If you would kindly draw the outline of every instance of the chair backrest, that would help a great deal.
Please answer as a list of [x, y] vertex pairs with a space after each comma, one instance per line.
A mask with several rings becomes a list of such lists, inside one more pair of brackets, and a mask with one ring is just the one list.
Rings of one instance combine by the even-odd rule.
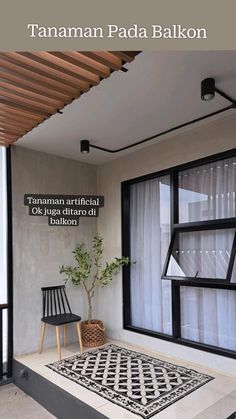
[[46, 317], [54, 315], [62, 314], [71, 313], [71, 309], [69, 303], [66, 293], [65, 289], [65, 285], [59, 285], [61, 286], [57, 286], [45, 287], [41, 288], [43, 297], [43, 317]]

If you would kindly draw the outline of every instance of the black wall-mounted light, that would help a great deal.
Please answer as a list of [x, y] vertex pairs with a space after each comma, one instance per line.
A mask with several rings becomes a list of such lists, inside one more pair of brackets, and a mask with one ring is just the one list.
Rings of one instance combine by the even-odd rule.
[[81, 153], [88, 154], [91, 148], [113, 154], [118, 153], [158, 138], [162, 136], [191, 125], [209, 118], [220, 114], [225, 112], [229, 110], [236, 109], [236, 101], [232, 97], [215, 86], [215, 78], [207, 78], [201, 81], [201, 99], [204, 101], [209, 101], [214, 98], [216, 93], [231, 103], [225, 107], [194, 119], [153, 135], [152, 136], [120, 148], [114, 149], [108, 149], [91, 143], [87, 140], [81, 140], [80, 145]]
[[81, 153], [86, 154], [90, 153], [89, 152], [90, 144], [88, 140], [81, 140], [80, 145], [80, 149]]
[[215, 80], [212, 78], [207, 78], [201, 81], [201, 99], [204, 101], [209, 101], [215, 98]]

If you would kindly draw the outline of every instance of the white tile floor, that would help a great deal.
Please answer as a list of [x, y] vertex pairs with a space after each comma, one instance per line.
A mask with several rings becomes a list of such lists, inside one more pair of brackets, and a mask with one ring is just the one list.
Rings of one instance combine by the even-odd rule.
[[[216, 378], [175, 403], [158, 414], [153, 416], [152, 419], [225, 419], [236, 410], [236, 379], [219, 374], [214, 371], [205, 369], [200, 366], [170, 358], [156, 352], [152, 352], [140, 347], [116, 341], [109, 341], [121, 346], [151, 355], [164, 360], [188, 367], [215, 377]], [[17, 360], [78, 398], [111, 419], [136, 419], [141, 417], [110, 402], [98, 395], [71, 381], [48, 368], [44, 365], [57, 360], [57, 352], [55, 347], [44, 351], [41, 355], [37, 353], [21, 356], [16, 358]], [[62, 349], [62, 358], [71, 356], [79, 352], [78, 346], [74, 344]]]
[[46, 410], [30, 397], [13, 384], [8, 384], [0, 387], [0, 418], [3, 419], [54, 419], [56, 418]]

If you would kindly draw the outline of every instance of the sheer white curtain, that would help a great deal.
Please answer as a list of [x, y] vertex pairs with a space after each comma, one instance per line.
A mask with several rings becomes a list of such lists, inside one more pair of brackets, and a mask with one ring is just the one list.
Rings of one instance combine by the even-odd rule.
[[182, 338], [233, 350], [236, 350], [236, 291], [204, 288], [181, 287], [181, 334]]
[[236, 216], [236, 192], [235, 188], [236, 184], [236, 157], [225, 159], [220, 161], [179, 172], [179, 223], [185, 222], [204, 221], [209, 220], [227, 218]]
[[[7, 203], [6, 180], [6, 149], [0, 146], [0, 304], [7, 303]], [[3, 310], [3, 361], [6, 361], [7, 341], [7, 315], [6, 310]]]
[[170, 238], [170, 196], [169, 177], [162, 177], [131, 185], [130, 210], [131, 250], [131, 259], [136, 262], [131, 269], [131, 311], [132, 325], [143, 328], [168, 334], [172, 333], [171, 316], [171, 298], [170, 281], [162, 281], [161, 276], [163, 265], [168, 247]]
[[[236, 158], [231, 158], [189, 170], [181, 172], [179, 178], [180, 222], [187, 222], [236, 217], [235, 201], [236, 189]], [[236, 291], [202, 288], [182, 287], [181, 294], [181, 334], [183, 338], [221, 347], [236, 350]], [[198, 233], [198, 240], [193, 232], [181, 240], [180, 258], [182, 258], [182, 266], [191, 266], [195, 271], [203, 269], [206, 273], [205, 277], [224, 278], [228, 267], [229, 257], [231, 250], [234, 230], [221, 230], [216, 233], [210, 232]], [[236, 282], [236, 270], [234, 266], [231, 282]]]

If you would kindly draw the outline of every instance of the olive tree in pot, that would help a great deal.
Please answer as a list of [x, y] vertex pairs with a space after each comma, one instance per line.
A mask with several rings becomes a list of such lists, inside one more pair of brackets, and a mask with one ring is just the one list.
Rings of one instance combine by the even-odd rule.
[[128, 266], [131, 260], [127, 257], [115, 258], [108, 262], [103, 263], [103, 238], [100, 234], [95, 233], [92, 239], [91, 249], [88, 249], [82, 241], [77, 244], [73, 252], [75, 262], [75, 266], [66, 266], [62, 265], [60, 268], [60, 273], [65, 275], [65, 282], [69, 282], [76, 286], [82, 286], [87, 297], [88, 309], [88, 320], [81, 322], [82, 339], [85, 346], [93, 347], [104, 344], [105, 340], [105, 329], [102, 321], [93, 319], [93, 301], [95, 294], [95, 289], [98, 287], [102, 287], [110, 284], [117, 273], [121, 270], [122, 266]]

